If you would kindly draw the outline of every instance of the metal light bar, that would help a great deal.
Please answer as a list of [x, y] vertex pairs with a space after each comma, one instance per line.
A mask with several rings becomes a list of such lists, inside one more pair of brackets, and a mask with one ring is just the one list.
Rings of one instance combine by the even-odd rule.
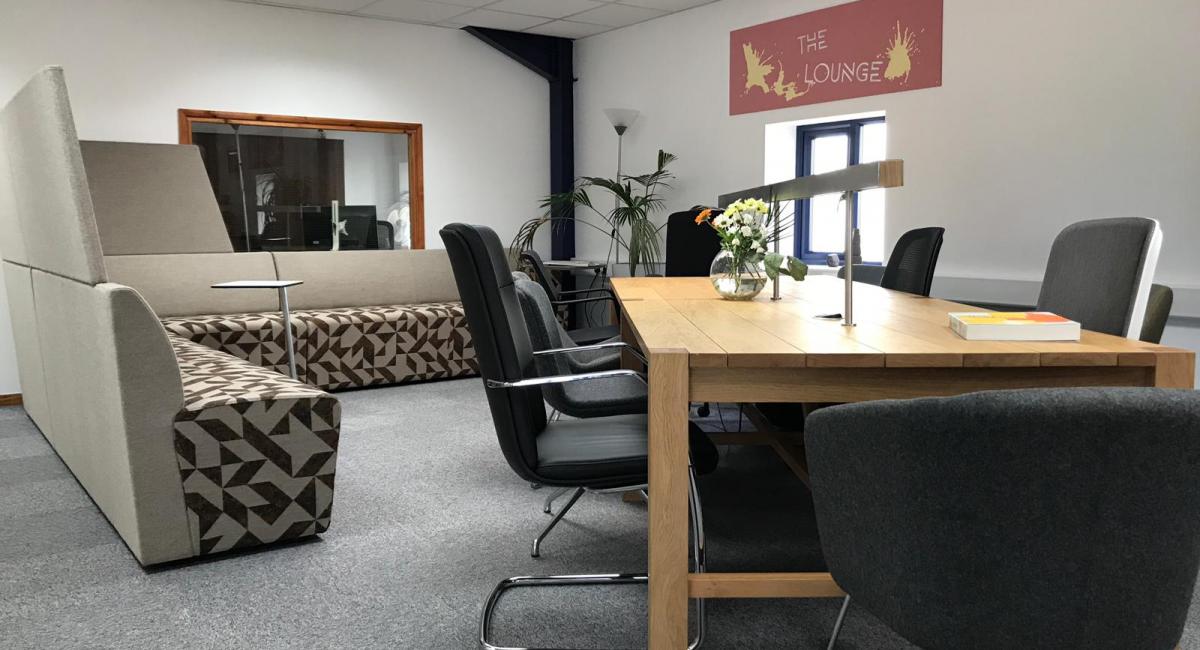
[[[852, 245], [853, 223], [851, 204], [854, 192], [880, 188], [903, 187], [903, 160], [885, 160], [876, 162], [855, 165], [839, 170], [822, 174], [808, 176], [723, 195], [718, 198], [718, 205], [723, 208], [739, 200], [754, 198], [776, 202], [805, 199], [824, 194], [842, 193], [846, 202], [845, 213], [845, 287], [843, 321], [844, 326], [854, 326], [853, 309], [853, 264]], [[776, 278], [774, 285], [773, 300], [779, 300], [779, 282]], [[778, 236], [775, 242], [775, 252], [778, 252]]]
[[817, 195], [874, 189], [899, 187], [903, 185], [903, 160], [886, 160], [855, 165], [839, 170], [822, 174], [806, 176], [773, 184], [722, 195], [718, 198], [718, 205], [723, 208], [736, 201], [749, 198], [780, 201], [806, 199]]

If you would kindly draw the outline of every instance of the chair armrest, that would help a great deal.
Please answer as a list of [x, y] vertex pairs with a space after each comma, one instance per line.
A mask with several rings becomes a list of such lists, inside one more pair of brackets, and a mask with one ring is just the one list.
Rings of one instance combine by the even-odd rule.
[[560, 295], [581, 294], [601, 292], [611, 295], [613, 294], [612, 289], [605, 287], [593, 287], [593, 288], [559, 291], [558, 294]]
[[532, 378], [513, 381], [505, 381], [487, 380], [485, 385], [489, 388], [522, 388], [600, 379], [620, 377], [635, 377], [646, 383], [646, 377], [641, 373], [631, 370], [611, 370], [597, 372]]
[[561, 306], [607, 301], [616, 302], [615, 297], [610, 295], [609, 296], [564, 300], [553, 301], [550, 303], [554, 306]]
[[610, 342], [579, 346], [568, 348], [562, 348], [542, 350], [533, 352], [534, 356], [550, 355], [557, 354], [569, 354], [574, 352], [589, 351], [620, 348], [628, 348], [628, 351], [644, 363], [648, 364], [646, 357], [638, 350], [626, 342], [620, 341]]

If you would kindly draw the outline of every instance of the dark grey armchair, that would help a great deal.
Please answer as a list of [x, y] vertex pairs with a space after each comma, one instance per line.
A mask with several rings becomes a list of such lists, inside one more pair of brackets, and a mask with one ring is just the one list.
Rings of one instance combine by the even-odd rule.
[[1137, 339], [1141, 334], [1163, 235], [1156, 220], [1142, 218], [1117, 218], [1085, 221], [1070, 225], [1057, 236], [1052, 246], [1037, 305], [1037, 310], [1050, 311], [1079, 322], [1085, 329]]
[[923, 649], [1009, 650], [1016, 648], [1099, 650], [1171, 650], [1180, 641], [1200, 562], [1200, 392], [1157, 389], [1059, 389], [986, 392], [948, 398], [874, 402], [825, 408], [809, 416], [806, 437], [814, 500], [825, 559], [836, 582], [862, 607]]
[[[552, 305], [543, 288], [536, 282], [517, 279], [514, 284], [533, 348], [537, 372], [541, 377], [616, 369], [619, 365], [621, 349], [632, 349], [620, 342], [594, 344], [589, 346], [578, 346], [568, 337], [563, 337]], [[647, 386], [636, 377], [619, 376], [582, 383], [550, 384], [543, 387], [543, 395], [547, 403], [559, 413], [578, 418], [647, 414]]]

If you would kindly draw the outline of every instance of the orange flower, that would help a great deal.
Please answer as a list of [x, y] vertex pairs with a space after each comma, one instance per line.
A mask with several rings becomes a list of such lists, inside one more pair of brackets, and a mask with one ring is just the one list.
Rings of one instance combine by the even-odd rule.
[[712, 209], [705, 209], [699, 213], [695, 220], [695, 222], [697, 225], [702, 223], [708, 219], [712, 213]]

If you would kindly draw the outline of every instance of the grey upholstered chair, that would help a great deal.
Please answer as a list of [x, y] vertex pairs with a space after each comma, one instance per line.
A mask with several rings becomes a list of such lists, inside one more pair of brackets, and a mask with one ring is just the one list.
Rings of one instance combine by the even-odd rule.
[[[618, 369], [620, 367], [623, 344], [619, 344], [619, 337], [613, 340], [604, 341], [596, 345], [580, 346], [572, 339], [556, 317], [552, 325], [557, 335], [548, 334], [548, 340], [557, 341], [561, 344], [550, 347], [578, 348], [573, 352], [562, 357], [570, 369], [571, 373], [589, 372]], [[542, 294], [546, 295], [540, 284], [534, 281], [524, 272], [514, 271], [512, 275], [520, 291], [521, 281], [534, 283], [542, 290]], [[554, 310], [551, 303], [549, 309]], [[535, 335], [531, 330], [531, 336]]]
[[1118, 218], [1079, 222], [1067, 227], [1058, 235], [1052, 246], [1037, 306], [1038, 310], [1051, 311], [1081, 323], [1085, 329], [1136, 339], [1140, 336], [1162, 240], [1162, 232], [1156, 220], [1141, 218]]
[[[597, 287], [574, 290], [562, 290], [556, 287], [538, 252], [531, 250], [520, 252], [520, 260], [532, 273], [532, 279], [542, 285], [554, 306], [572, 308], [576, 306], [610, 302], [613, 306], [617, 304], [615, 296], [609, 287]], [[581, 345], [587, 345], [605, 341], [617, 341], [620, 335], [619, 326], [615, 324], [607, 324], [574, 329], [567, 331], [568, 338]]]
[[1145, 316], [1139, 339], [1144, 342], [1159, 344], [1168, 321], [1173, 304], [1173, 292], [1170, 287], [1158, 284], [1153, 284], [1150, 290]]
[[986, 391], [952, 398], [870, 402], [826, 408], [810, 415], [805, 438], [818, 524], [826, 561], [835, 580], [857, 603], [914, 644], [926, 649], [1010, 650], [1016, 648], [1091, 650], [1171, 650], [1181, 638], [1200, 559], [1200, 392], [1136, 388]]
[[[576, 346], [570, 338], [563, 335], [550, 301], [543, 288], [537, 283], [525, 280], [515, 280], [515, 286], [534, 352], [564, 350], [558, 354], [543, 354], [535, 357], [536, 370], [539, 376], [556, 376], [616, 369], [619, 365], [619, 357], [623, 344], [599, 344], [591, 346]], [[645, 414], [648, 406], [646, 385], [637, 378], [625, 376], [610, 378], [583, 383], [549, 384], [543, 387], [543, 395], [547, 403], [558, 412], [575, 418], [585, 418], [622, 415]], [[598, 353], [606, 356], [596, 357]]]

